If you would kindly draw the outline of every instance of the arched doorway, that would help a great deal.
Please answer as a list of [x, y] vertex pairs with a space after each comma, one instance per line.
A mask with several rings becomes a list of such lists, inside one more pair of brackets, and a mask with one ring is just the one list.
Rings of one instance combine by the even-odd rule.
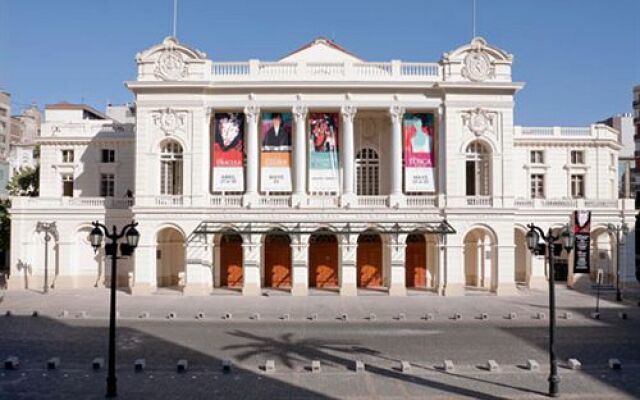
[[493, 283], [495, 279], [494, 267], [496, 258], [495, 255], [495, 239], [492, 233], [487, 229], [481, 227], [477, 227], [468, 232], [465, 236], [464, 241], [465, 284], [468, 288], [493, 289], [495, 285]]
[[427, 288], [427, 244], [424, 235], [420, 233], [412, 233], [406, 238], [405, 261], [405, 278], [406, 286], [410, 288]]
[[180, 231], [170, 226], [159, 231], [156, 238], [156, 265], [157, 287], [161, 288], [166, 287], [178, 289], [184, 285], [183, 279], [185, 268], [185, 254], [184, 237]]
[[243, 258], [242, 237], [238, 234], [234, 232], [225, 232], [220, 239], [220, 286], [235, 288], [242, 287], [243, 283]]
[[615, 249], [615, 239], [608, 232], [605, 228], [597, 228], [591, 232], [590, 276], [592, 283], [597, 283], [597, 278], [598, 270], [602, 270], [602, 285], [614, 285], [616, 272], [615, 269], [616, 262], [615, 258], [616, 254]]
[[515, 280], [517, 284], [528, 285], [531, 274], [531, 253], [528, 249], [526, 243], [526, 232], [520, 228], [515, 228], [514, 235], [515, 252], [514, 256]]
[[311, 235], [309, 242], [309, 283], [310, 287], [325, 288], [334, 288], [338, 287], [338, 242], [335, 234], [328, 231], [320, 231]]
[[369, 288], [383, 287], [383, 262], [382, 241], [380, 235], [375, 232], [365, 232], [359, 235], [357, 243], [357, 263], [358, 287]]
[[264, 286], [275, 288], [290, 288], [292, 283], [291, 274], [292, 270], [291, 259], [291, 241], [289, 235], [281, 231], [272, 231], [266, 235], [264, 242]]

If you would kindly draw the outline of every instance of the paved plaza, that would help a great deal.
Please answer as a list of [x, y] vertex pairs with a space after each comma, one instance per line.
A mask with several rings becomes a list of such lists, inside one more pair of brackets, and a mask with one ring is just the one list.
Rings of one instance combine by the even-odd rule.
[[[168, 291], [150, 296], [136, 297], [118, 292], [118, 378], [120, 398], [220, 398], [239, 399], [268, 398], [312, 399], [429, 398], [542, 398], [547, 390], [548, 360], [547, 348], [548, 326], [547, 292], [520, 290], [518, 296], [498, 297], [479, 292], [462, 297], [445, 298], [417, 292], [401, 299], [366, 291], [359, 297], [341, 297], [328, 292], [318, 292], [302, 299], [279, 292], [269, 292], [260, 297], [249, 298], [222, 292], [205, 298], [184, 296]], [[107, 356], [108, 291], [104, 289], [86, 290], [52, 290], [48, 296], [36, 291], [6, 291], [0, 303], [0, 356], [3, 360], [12, 354], [20, 358], [20, 369], [0, 371], [0, 397], [14, 399], [43, 398], [47, 399], [96, 398], [104, 397], [106, 370], [92, 371], [92, 359]], [[636, 345], [640, 331], [640, 308], [632, 292], [623, 303], [616, 303], [612, 291], [603, 292], [600, 320], [590, 318], [595, 305], [594, 293], [573, 291], [558, 286], [558, 356], [561, 361], [561, 391], [563, 398], [640, 398], [640, 346]], [[568, 358], [577, 358], [583, 366], [579, 371], [566, 368]], [[175, 363], [182, 358], [189, 362], [187, 372], [177, 373]], [[456, 370], [446, 372], [439, 368], [445, 358], [453, 361]], [[46, 361], [60, 356], [60, 368], [48, 371]], [[144, 357], [147, 366], [142, 372], [134, 372], [134, 361]], [[528, 359], [539, 361], [540, 369], [532, 372], [524, 367]], [[501, 368], [496, 372], [489, 372], [484, 365], [493, 358]], [[276, 370], [269, 374], [262, 369], [267, 360], [274, 360]], [[609, 369], [609, 358], [620, 359], [622, 370]], [[321, 362], [321, 373], [312, 373], [309, 368], [313, 359]], [[224, 374], [221, 367], [226, 358], [233, 362], [232, 372]], [[366, 364], [366, 372], [353, 371], [356, 359]], [[402, 372], [401, 361], [408, 361], [412, 370]], [[626, 313], [627, 319], [620, 318], [620, 312]]]

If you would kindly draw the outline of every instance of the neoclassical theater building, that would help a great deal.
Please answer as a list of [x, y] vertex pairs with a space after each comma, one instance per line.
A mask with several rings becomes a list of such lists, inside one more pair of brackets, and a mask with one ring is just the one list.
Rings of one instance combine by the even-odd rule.
[[[41, 289], [45, 270], [55, 288], [105, 287], [109, 274], [103, 249], [95, 253], [87, 240], [93, 220], [120, 227], [134, 219], [139, 222], [140, 244], [132, 258], [119, 261], [118, 283], [135, 295], [171, 291], [188, 295], [206, 295], [217, 291], [257, 296], [272, 287], [297, 296], [326, 291], [348, 296], [371, 291], [396, 295], [431, 293], [450, 296], [477, 290], [504, 295], [516, 294], [519, 287], [544, 287], [548, 269], [543, 256], [532, 256], [525, 244], [526, 225], [533, 222], [548, 230], [572, 224], [574, 210], [591, 211], [590, 274], [573, 274], [573, 255], [557, 249], [557, 278], [571, 286], [593, 278], [602, 269], [606, 285], [615, 283], [618, 257], [622, 284], [632, 284], [635, 244], [633, 200], [618, 199], [619, 132], [601, 124], [584, 127], [522, 127], [514, 125], [515, 98], [525, 83], [512, 81], [513, 56], [479, 38], [442, 55], [437, 62], [365, 61], [326, 38], [319, 38], [276, 61], [219, 62], [171, 37], [136, 55], [137, 77], [125, 83], [136, 99], [129, 109], [102, 113], [85, 106], [64, 103], [48, 106], [38, 142], [41, 146], [40, 197], [13, 199], [10, 289]], [[627, 224], [631, 230], [617, 252], [616, 238], [607, 230], [608, 223]], [[56, 222], [57, 232], [48, 244], [37, 222]]]

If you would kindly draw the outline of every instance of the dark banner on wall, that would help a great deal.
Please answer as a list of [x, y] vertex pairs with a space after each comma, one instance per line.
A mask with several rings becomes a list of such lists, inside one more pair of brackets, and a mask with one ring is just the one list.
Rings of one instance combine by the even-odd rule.
[[591, 212], [584, 210], [578, 210], [573, 212], [573, 232], [575, 236], [574, 270], [573, 268], [574, 273], [590, 273], [590, 234]]
[[214, 191], [236, 191], [240, 192], [244, 190], [243, 163], [244, 114], [240, 113], [215, 113], [213, 124], [214, 138], [212, 146], [211, 168], [212, 168], [212, 185]]
[[266, 192], [275, 191], [282, 191], [287, 192], [291, 191], [291, 127], [292, 113], [274, 113], [266, 112], [262, 113], [261, 122], [261, 189]]

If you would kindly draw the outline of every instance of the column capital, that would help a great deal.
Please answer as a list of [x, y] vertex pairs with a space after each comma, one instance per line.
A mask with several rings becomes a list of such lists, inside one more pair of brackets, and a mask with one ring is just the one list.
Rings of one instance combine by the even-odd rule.
[[292, 108], [292, 112], [296, 123], [298, 123], [305, 122], [307, 114], [308, 114], [308, 108], [305, 106], [301, 105], [297, 105]]
[[356, 107], [352, 105], [343, 105], [341, 108], [341, 113], [344, 120], [349, 122], [353, 122], [355, 116], [357, 111]]
[[391, 117], [393, 123], [400, 123], [405, 112], [405, 108], [399, 105], [391, 105], [389, 109], [389, 113]]
[[257, 122], [259, 113], [260, 113], [260, 109], [258, 106], [254, 105], [249, 105], [244, 108], [244, 112], [247, 118], [247, 121], [253, 123]]

